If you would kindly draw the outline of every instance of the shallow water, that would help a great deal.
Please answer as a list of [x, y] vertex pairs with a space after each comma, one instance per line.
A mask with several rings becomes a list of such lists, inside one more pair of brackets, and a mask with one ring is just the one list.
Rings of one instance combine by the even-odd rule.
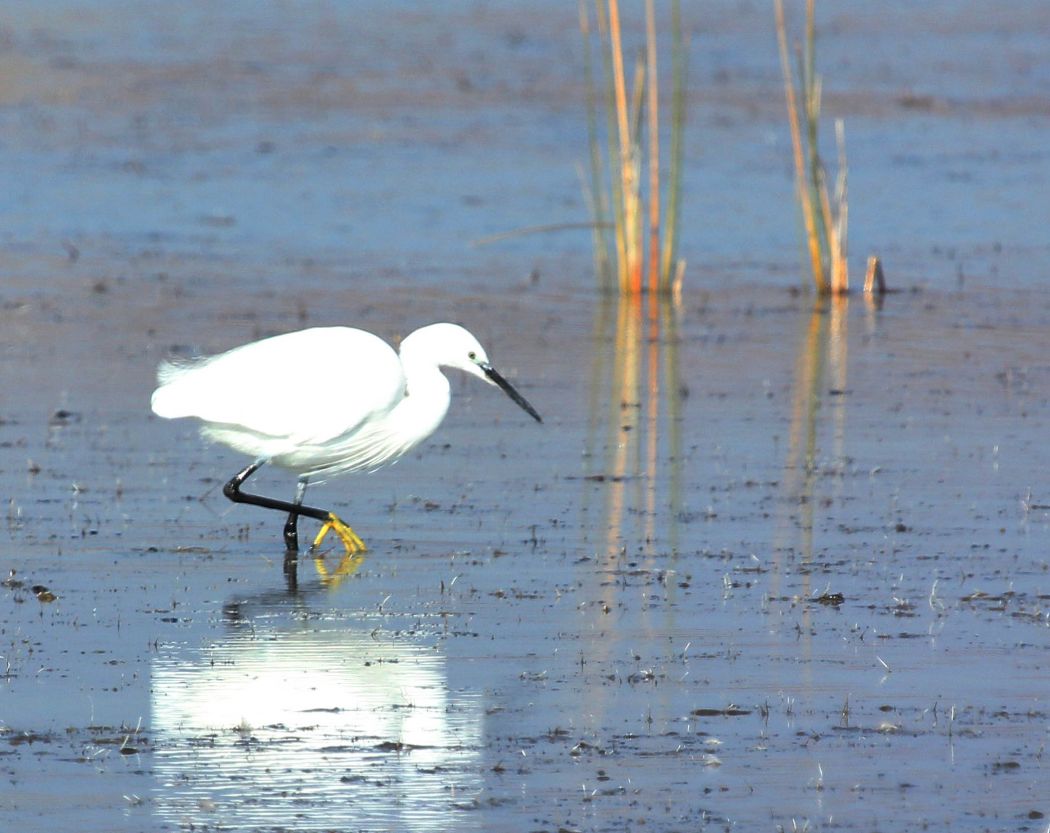
[[[1044, 812], [1049, 510], [1038, 477], [1046, 373], [1031, 336], [1047, 324], [1047, 305], [993, 295], [893, 297], [881, 311], [862, 304], [811, 313], [807, 299], [778, 300], [763, 289], [747, 298], [718, 296], [682, 312], [675, 342], [632, 349], [615, 327], [636, 313], [602, 315], [586, 296], [559, 300], [558, 342], [543, 334], [548, 304], [514, 299], [505, 306], [508, 371], [548, 417], [544, 427], [529, 424], [498, 398], [464, 384], [447, 425], [419, 455], [379, 474], [321, 486], [317, 494], [344, 510], [373, 549], [352, 575], [324, 585], [310, 563], [301, 563], [295, 590], [281, 576], [279, 518], [224, 503], [217, 486], [238, 462], [232, 454], [203, 452], [192, 430], [145, 418], [140, 409], [77, 397], [75, 415], [38, 430], [26, 411], [12, 410], [2, 430], [7, 448], [41, 467], [36, 474], [6, 470], [18, 496], [10, 511], [7, 563], [24, 586], [4, 590], [5, 808], [24, 830], [76, 813], [92, 829], [199, 825], [245, 829], [559, 829], [615, 829], [647, 820], [664, 830], [711, 824], [894, 827], [883, 811], [888, 796], [904, 829], [919, 821], [977, 830]], [[649, 389], [650, 359], [678, 382]], [[41, 604], [28, 587], [44, 583], [59, 598]], [[264, 480], [274, 494], [291, 487], [274, 473]], [[622, 374], [640, 368], [634, 387]]]
[[[679, 308], [606, 304], [591, 290], [589, 238], [567, 234], [470, 249], [473, 237], [583, 213], [571, 165], [583, 153], [572, 9], [522, 21], [516, 4], [454, 5], [445, 14], [404, 2], [386, 20], [319, 3], [254, 16], [240, 3], [148, 16], [114, 5], [7, 6], [2, 152], [13, 187], [4, 204], [5, 279], [0, 295], [0, 477], [7, 500], [0, 595], [0, 810], [16, 830], [595, 830], [651, 829], [1046, 830], [1050, 495], [1045, 484], [1049, 305], [1045, 298], [1046, 61], [1029, 36], [1044, 8], [1019, 2], [987, 33], [967, 16], [925, 15], [902, 38], [896, 3], [877, 21], [849, 2], [828, 25], [829, 109], [844, 108], [850, 131], [855, 252], [878, 248], [900, 293], [875, 306], [858, 297], [823, 308], [793, 291], [797, 253], [773, 36], [758, 4], [716, 3], [696, 26], [696, 94], [684, 252], [692, 264]], [[147, 415], [154, 366], [169, 350], [218, 350], [271, 332], [349, 321], [394, 340], [421, 322], [461, 319], [546, 419], [540, 427], [493, 391], [458, 379], [448, 421], [418, 453], [386, 471], [322, 485], [311, 496], [345, 514], [372, 549], [342, 577], [330, 553], [327, 580], [305, 559], [292, 583], [283, 575], [279, 517], [224, 501], [220, 486], [243, 462], [234, 453], [202, 447], [193, 426]], [[260, 491], [291, 495], [289, 477], [262, 471]], [[983, 59], [981, 77], [950, 57], [959, 43]]]

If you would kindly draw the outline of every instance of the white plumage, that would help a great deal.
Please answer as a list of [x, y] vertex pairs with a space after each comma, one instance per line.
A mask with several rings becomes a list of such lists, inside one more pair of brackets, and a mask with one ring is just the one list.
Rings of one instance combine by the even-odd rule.
[[[399, 354], [374, 334], [348, 327], [313, 328], [260, 340], [212, 357], [161, 363], [151, 403], [154, 413], [165, 418], [193, 417], [202, 420], [201, 434], [255, 458], [257, 462], [227, 485], [230, 498], [284, 510], [291, 505], [238, 492], [239, 485], [266, 461], [298, 473], [301, 487], [292, 514], [298, 510], [306, 484], [348, 471], [372, 470], [400, 458], [438, 428], [450, 405], [450, 387], [440, 367], [455, 367], [501, 388], [539, 422], [538, 412], [490, 365], [486, 353], [473, 335], [460, 326], [442, 322], [418, 329], [403, 340]], [[301, 513], [323, 516], [305, 506]]]
[[[407, 381], [399, 355], [380, 338], [359, 329], [337, 327], [308, 329], [258, 341], [216, 356], [185, 362], [165, 362], [158, 371], [159, 386], [151, 402], [154, 412], [165, 418], [195, 417], [203, 421], [202, 435], [245, 453], [308, 476], [377, 467], [407, 451], [435, 429], [447, 411], [448, 399], [427, 402], [433, 425], [426, 434], [407, 425], [397, 406], [410, 401], [405, 396]], [[435, 366], [431, 372], [444, 378]]]

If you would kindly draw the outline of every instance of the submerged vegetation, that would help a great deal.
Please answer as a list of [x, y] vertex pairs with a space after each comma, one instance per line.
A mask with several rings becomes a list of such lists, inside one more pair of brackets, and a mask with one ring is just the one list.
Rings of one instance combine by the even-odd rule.
[[835, 123], [838, 165], [833, 194], [829, 192], [828, 177], [819, 149], [819, 129], [822, 83], [815, 69], [815, 0], [806, 0], [806, 20], [803, 44], [797, 56], [801, 102], [796, 93], [788, 47], [783, 0], [774, 0], [777, 34], [793, 150], [798, 198], [801, 208], [813, 280], [819, 294], [842, 294], [848, 291], [847, 233], [848, 227], [847, 172], [844, 123], [840, 118]]
[[[590, 173], [584, 180], [584, 192], [592, 215], [596, 272], [602, 289], [625, 295], [678, 292], [686, 264], [677, 257], [682, 161], [682, 136], [685, 119], [686, 56], [682, 28], [680, 0], [671, 0], [671, 97], [669, 158], [666, 170], [661, 170], [661, 120], [655, 0], [645, 0], [645, 44], [637, 59], [628, 89], [619, 0], [595, 1], [596, 33], [601, 57], [599, 82], [594, 59], [593, 34], [586, 0], [580, 0], [580, 25], [584, 40]], [[599, 111], [604, 103], [606, 151], [603, 155]]]

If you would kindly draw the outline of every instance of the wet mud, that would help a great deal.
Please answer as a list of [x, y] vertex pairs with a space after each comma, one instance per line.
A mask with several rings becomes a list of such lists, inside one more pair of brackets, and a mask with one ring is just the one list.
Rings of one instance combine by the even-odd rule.
[[[0, 495], [0, 813], [13, 830], [158, 830], [992, 830], [1046, 831], [1050, 706], [1050, 484], [1046, 483], [1050, 305], [1042, 290], [1050, 249], [1035, 229], [1046, 217], [1046, 62], [1027, 34], [1048, 16], [1040, 4], [1014, 3], [991, 35], [966, 16], [924, 14], [902, 40], [903, 3], [876, 21], [851, 2], [827, 24], [828, 109], [844, 109], [853, 145], [855, 245], [879, 248], [896, 292], [876, 304], [858, 295], [825, 304], [802, 292], [772, 24], [757, 6], [721, 2], [695, 27], [696, 98], [683, 251], [691, 262], [681, 303], [615, 302], [594, 292], [588, 236], [567, 234], [470, 247], [477, 236], [584, 212], [571, 165], [584, 153], [573, 8], [522, 22], [517, 4], [392, 5], [391, 17], [356, 16], [326, 3], [254, 16], [255, 4], [183, 5], [180, 16], [66, 4], [48, 14], [14, 3], [3, 18], [2, 157], [13, 188], [5, 202], [0, 310]], [[215, 352], [256, 337], [306, 326], [350, 322], [394, 341], [424, 322], [462, 321], [546, 420], [542, 426], [474, 380], [454, 379], [452, 412], [432, 439], [391, 469], [321, 485], [312, 496], [343, 514], [371, 547], [359, 561], [301, 559], [292, 581], [283, 572], [282, 517], [224, 500], [220, 488], [244, 460], [200, 441], [193, 425], [154, 419], [147, 410], [156, 362], [170, 353]], [[262, 470], [258, 490], [291, 498], [295, 478]], [[960, 42], [985, 59], [980, 79], [949, 55]], [[300, 390], [304, 404], [325, 407], [325, 391]]]

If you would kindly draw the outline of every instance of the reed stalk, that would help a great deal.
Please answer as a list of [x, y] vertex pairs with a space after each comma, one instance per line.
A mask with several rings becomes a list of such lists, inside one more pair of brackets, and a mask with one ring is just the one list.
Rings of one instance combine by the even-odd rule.
[[[584, 194], [595, 225], [595, 261], [601, 288], [615, 289], [622, 295], [669, 292], [684, 266], [675, 261], [681, 186], [682, 142], [685, 102], [685, 63], [679, 0], [672, 0], [672, 96], [670, 170], [661, 171], [660, 136], [660, 105], [655, 0], [645, 0], [645, 47], [635, 67], [629, 88], [624, 57], [624, 42], [619, 0], [595, 0], [598, 39], [602, 42], [602, 62], [605, 74], [608, 154], [608, 188], [604, 183], [604, 169], [598, 132], [597, 99], [589, 17], [581, 0], [580, 25], [586, 43], [585, 64], [591, 177]], [[663, 187], [667, 188], [666, 215], [661, 197]], [[609, 226], [614, 230], [611, 239], [599, 230]]]
[[661, 255], [660, 274], [665, 287], [678, 296], [685, 269], [685, 260], [676, 260], [679, 224], [683, 158], [683, 136], [685, 123], [687, 63], [687, 54], [684, 44], [680, 0], [674, 0], [671, 5], [672, 53], [672, 99], [669, 174], [666, 220]]
[[814, 283], [819, 294], [844, 293], [848, 291], [847, 235], [848, 213], [844, 128], [840, 120], [835, 124], [838, 150], [838, 174], [833, 198], [829, 192], [827, 174], [819, 149], [819, 131], [822, 83], [815, 66], [815, 0], [807, 0], [804, 38], [799, 60], [799, 83], [802, 99], [799, 103], [789, 54], [783, 0], [774, 0], [775, 19], [795, 169], [797, 194], [802, 215]]
[[649, 147], [648, 162], [649, 184], [649, 238], [648, 242], [650, 291], [655, 294], [659, 290], [660, 276], [660, 219], [659, 122], [659, 88], [657, 66], [657, 54], [654, 0], [646, 0], [645, 6], [646, 28], [646, 74], [648, 82], [648, 123]]
[[610, 246], [607, 231], [609, 224], [606, 220], [608, 207], [602, 183], [602, 157], [598, 139], [597, 97], [594, 76], [594, 67], [589, 16], [587, 12], [587, 0], [580, 0], [579, 5], [580, 28], [584, 38], [584, 63], [586, 94], [587, 131], [588, 135], [590, 178], [589, 186], [581, 173], [585, 199], [592, 219], [592, 232], [596, 274], [601, 289], [609, 291], [612, 279], [609, 257]]
[[609, 31], [614, 90], [614, 108], [617, 130], [619, 173], [622, 203], [618, 224], [619, 249], [621, 258], [620, 287], [622, 294], [632, 294], [639, 290], [635, 277], [638, 256], [637, 240], [634, 231], [637, 221], [637, 210], [639, 199], [638, 185], [630, 118], [628, 111], [618, 0], [609, 0]]

